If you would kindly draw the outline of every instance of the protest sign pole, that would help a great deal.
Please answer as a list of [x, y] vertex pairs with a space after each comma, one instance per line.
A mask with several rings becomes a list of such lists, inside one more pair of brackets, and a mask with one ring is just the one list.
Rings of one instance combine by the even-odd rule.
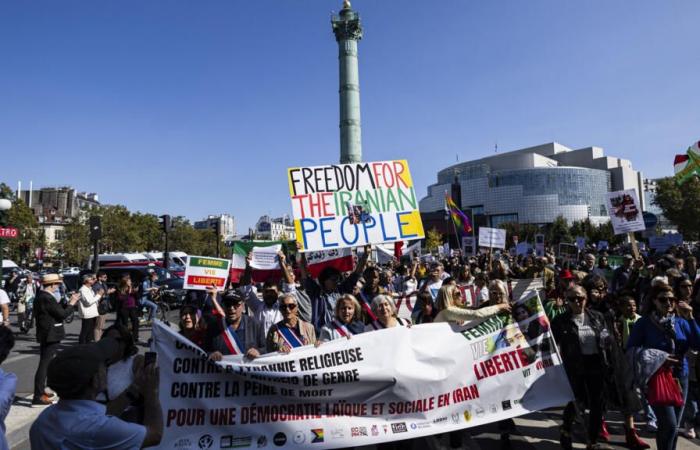
[[632, 251], [633, 255], [635, 259], [639, 259], [640, 255], [637, 242], [633, 232], [629, 232], [627, 233], [631, 243]]

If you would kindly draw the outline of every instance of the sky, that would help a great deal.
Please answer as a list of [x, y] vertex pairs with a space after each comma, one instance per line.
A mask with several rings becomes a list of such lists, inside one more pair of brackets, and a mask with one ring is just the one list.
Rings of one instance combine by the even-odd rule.
[[[125, 205], [134, 211], [185, 216], [196, 221], [210, 214], [228, 213], [235, 216], [239, 233], [246, 233], [262, 214], [291, 214], [286, 168], [337, 163], [339, 157], [337, 44], [331, 31], [330, 12], [341, 8], [342, 0], [148, 0], [36, 0], [0, 3], [0, 180], [16, 189], [17, 181], [37, 187], [64, 185], [99, 194], [102, 203]], [[700, 1], [659, 2], [630, 0], [566, 2], [560, 0], [440, 1], [354, 0], [353, 6], [361, 15], [365, 35], [359, 46], [363, 160], [408, 159], [418, 196], [425, 197], [427, 186], [436, 182], [437, 171], [449, 165], [499, 152], [555, 141], [572, 148], [599, 146], [609, 155], [625, 158], [650, 178], [672, 175], [672, 158], [700, 137]]]

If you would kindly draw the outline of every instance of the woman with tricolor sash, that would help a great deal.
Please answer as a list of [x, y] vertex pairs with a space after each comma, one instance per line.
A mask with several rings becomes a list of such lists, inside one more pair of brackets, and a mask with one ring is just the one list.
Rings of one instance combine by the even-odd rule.
[[374, 297], [371, 303], [371, 309], [364, 311], [367, 315], [366, 320], [368, 322], [365, 328], [365, 332], [394, 327], [399, 326], [404, 326], [411, 327], [411, 321], [397, 317], [397, 311], [396, 306], [392, 298], [387, 295], [382, 294]]
[[314, 328], [311, 323], [299, 319], [297, 299], [294, 295], [288, 293], [282, 295], [279, 300], [279, 309], [284, 319], [278, 322], [272, 326], [268, 332], [266, 342], [266, 347], [268, 352], [277, 352], [288, 353], [291, 349], [309, 345], [314, 345], [316, 342], [316, 336]]
[[253, 359], [263, 353], [265, 348], [265, 341], [263, 328], [261, 324], [253, 318], [243, 314], [244, 299], [240, 294], [234, 291], [229, 291], [223, 295], [222, 299], [224, 316], [215, 315], [210, 318], [210, 322], [207, 326], [207, 333], [204, 350], [208, 352], [211, 360], [220, 361], [224, 355], [242, 355], [249, 359]]
[[334, 313], [334, 319], [329, 325], [323, 326], [320, 334], [320, 338], [317, 342], [317, 346], [323, 342], [343, 338], [350, 339], [352, 335], [363, 333], [365, 330], [365, 325], [361, 317], [361, 308], [357, 299], [352, 294], [345, 294], [338, 299]]

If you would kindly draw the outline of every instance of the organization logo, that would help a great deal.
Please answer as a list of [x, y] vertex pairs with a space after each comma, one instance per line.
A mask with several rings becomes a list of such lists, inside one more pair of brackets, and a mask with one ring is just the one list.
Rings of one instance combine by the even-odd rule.
[[192, 445], [192, 441], [188, 438], [179, 438], [174, 444], [173, 448], [179, 450], [184, 450], [191, 449], [193, 444]]
[[470, 409], [468, 409], [463, 412], [463, 417], [464, 415], [465, 422], [470, 422], [472, 418], [472, 413]]
[[372, 436], [378, 436], [379, 434], [379, 430], [377, 425], [376, 424], [371, 426], [371, 432]]
[[312, 437], [311, 443], [323, 443], [324, 441], [324, 430], [325, 429], [322, 428], [318, 429], [311, 429]]
[[293, 442], [297, 444], [301, 444], [305, 442], [306, 437], [304, 432], [302, 431], [295, 431], [293, 435]]
[[287, 441], [287, 438], [285, 434], [281, 432], [279, 432], [275, 434], [273, 438], [273, 442], [275, 445], [280, 447], [285, 445]]
[[257, 442], [257, 448], [263, 448], [267, 446], [267, 437], [264, 435], [262, 435], [258, 437]]
[[212, 436], [208, 434], [201, 436], [198, 441], [198, 445], [201, 450], [206, 450], [211, 448], [214, 443], [214, 440]]
[[219, 447], [220, 449], [241, 448], [246, 448], [252, 446], [252, 436], [235, 437], [232, 435], [221, 436]]
[[388, 432], [388, 425], [383, 425], [384, 434], [387, 434]]
[[477, 417], [481, 418], [485, 415], [485, 411], [483, 407], [479, 406], [475, 409], [476, 418]]
[[420, 429], [428, 428], [432, 426], [433, 425], [429, 422], [421, 422], [415, 423], [415, 422], [410, 424], [410, 428], [413, 430]]
[[454, 424], [458, 424], [460, 420], [460, 417], [458, 413], [453, 413], [451, 416], [452, 421]]
[[443, 417], [439, 417], [433, 420], [433, 423], [438, 425], [442, 425], [446, 424], [448, 419], [446, 416], [441, 416]]
[[395, 433], [400, 433], [407, 432], [408, 430], [406, 426], [405, 422], [400, 422], [398, 423], [392, 423], [391, 425], [392, 433], [397, 434]]
[[414, 430], [418, 427], [417, 426], [416, 423], [411, 423], [410, 426], [411, 429]]
[[503, 411], [510, 410], [512, 407], [511, 400], [503, 400], [501, 406], [502, 404], [502, 407]]
[[332, 430], [331, 431], [331, 438], [334, 439], [340, 439], [345, 437], [344, 430], [341, 428], [336, 428]]
[[357, 437], [368, 436], [367, 429], [367, 428], [362, 426], [360, 427], [351, 427], [351, 437]]

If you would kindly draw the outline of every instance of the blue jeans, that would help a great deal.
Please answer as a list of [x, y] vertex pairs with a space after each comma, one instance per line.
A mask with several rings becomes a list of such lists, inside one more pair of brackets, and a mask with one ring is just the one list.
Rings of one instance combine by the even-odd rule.
[[151, 301], [146, 299], [142, 299], [141, 302], [141, 307], [147, 307], [149, 310], [149, 316], [147, 320], [152, 321], [157, 312], [158, 307], [155, 303]]
[[678, 434], [678, 430], [682, 418], [688, 391], [688, 377], [687, 375], [679, 379], [681, 387], [684, 404], [680, 407], [666, 406], [652, 406], [657, 419], [658, 430], [656, 436], [656, 444], [658, 450], [675, 450]]
[[698, 418], [698, 414], [700, 411], [699, 405], [700, 401], [699, 390], [698, 382], [694, 381], [689, 382], [688, 395], [686, 400], [685, 421], [686, 423], [690, 423], [691, 425], [695, 425]]

